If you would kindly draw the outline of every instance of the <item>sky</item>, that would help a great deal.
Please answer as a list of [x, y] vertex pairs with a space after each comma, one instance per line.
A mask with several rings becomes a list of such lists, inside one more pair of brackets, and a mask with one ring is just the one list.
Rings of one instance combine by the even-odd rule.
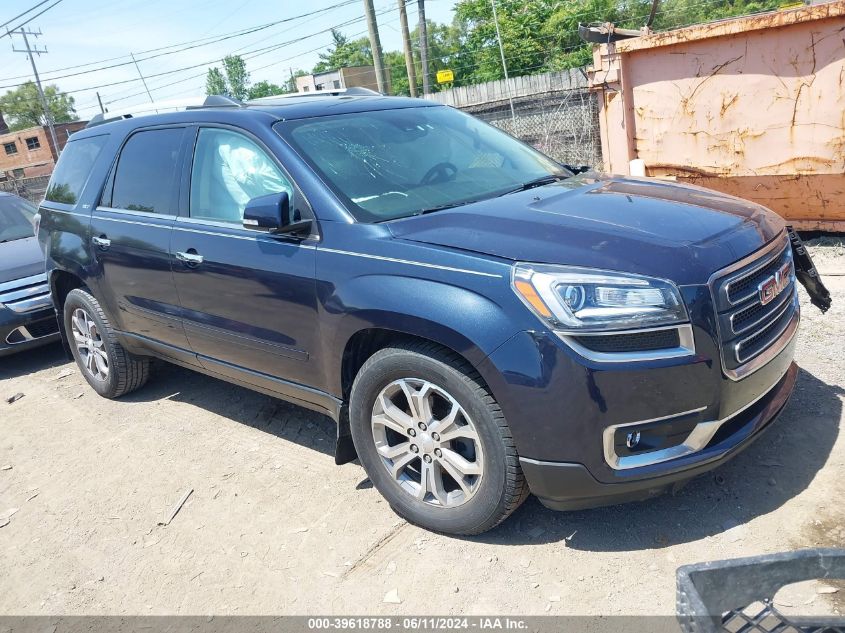
[[[30, 39], [30, 45], [46, 46], [47, 53], [34, 56], [43, 85], [55, 84], [75, 98], [78, 115], [84, 120], [99, 112], [96, 92], [111, 111], [150, 102], [129, 53], [134, 53], [155, 102], [204, 96], [206, 70], [228, 54], [243, 54], [253, 82], [267, 80], [280, 85], [294, 69], [310, 70], [331, 42], [330, 28], [337, 27], [351, 39], [368, 35], [361, 0], [313, 0], [305, 3], [286, 0], [94, 0], [63, 0], [25, 27], [43, 34]], [[0, 95], [33, 77], [28, 55], [11, 50], [25, 47], [20, 35], [6, 36], [0, 37]], [[374, 0], [383, 50], [402, 50], [397, 0]], [[451, 22], [454, 0], [426, 0], [426, 18], [440, 22]], [[0, 24], [38, 4], [39, 0], [6, 0], [0, 4]], [[418, 23], [417, 2], [407, 4], [410, 29]], [[215, 42], [220, 37], [279, 22], [269, 27]], [[53, 0], [32, 11], [32, 15], [53, 4]], [[26, 18], [20, 18], [7, 26], [11, 28]]]

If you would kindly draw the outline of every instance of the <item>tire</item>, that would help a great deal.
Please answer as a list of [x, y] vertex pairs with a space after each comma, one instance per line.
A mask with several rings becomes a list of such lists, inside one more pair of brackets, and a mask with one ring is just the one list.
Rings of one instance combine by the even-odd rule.
[[[64, 306], [64, 324], [71, 350], [81, 372], [91, 387], [101, 396], [112, 399], [117, 398], [138, 389], [146, 383], [149, 375], [149, 358], [134, 355], [127, 351], [118, 341], [114, 330], [98, 301], [86, 289], [74, 289], [67, 295]], [[93, 355], [90, 349], [95, 349]]]
[[[375, 488], [386, 498], [395, 512], [410, 522], [433, 531], [457, 535], [474, 535], [490, 530], [510, 515], [528, 497], [528, 490], [510, 432], [502, 411], [478, 374], [463, 358], [435, 344], [414, 342], [381, 350], [367, 360], [355, 377], [350, 396], [350, 426], [357, 454]], [[429, 424], [418, 424], [428, 418]]]

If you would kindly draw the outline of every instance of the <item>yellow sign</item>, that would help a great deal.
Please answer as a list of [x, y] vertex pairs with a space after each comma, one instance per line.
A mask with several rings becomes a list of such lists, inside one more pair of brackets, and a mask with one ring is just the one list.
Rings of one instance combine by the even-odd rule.
[[438, 83], [448, 83], [454, 81], [454, 75], [453, 70], [447, 69], [437, 71], [436, 78]]

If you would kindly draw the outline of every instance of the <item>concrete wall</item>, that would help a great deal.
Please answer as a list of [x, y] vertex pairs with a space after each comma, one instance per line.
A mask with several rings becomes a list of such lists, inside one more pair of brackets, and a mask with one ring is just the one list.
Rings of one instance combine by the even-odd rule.
[[595, 49], [591, 85], [599, 94], [603, 157], [608, 172], [628, 173], [630, 159], [643, 159], [649, 176], [673, 178], [748, 198], [771, 208], [802, 229], [845, 230], [845, 2], [841, 1], [718, 22], [601, 45]]

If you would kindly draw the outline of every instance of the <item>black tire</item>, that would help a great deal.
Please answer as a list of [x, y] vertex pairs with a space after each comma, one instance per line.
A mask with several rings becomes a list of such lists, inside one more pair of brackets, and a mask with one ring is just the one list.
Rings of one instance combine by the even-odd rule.
[[[149, 374], [149, 358], [135, 355], [127, 351], [118, 341], [114, 330], [98, 301], [86, 289], [74, 289], [67, 295], [64, 306], [64, 325], [73, 355], [82, 374], [93, 389], [101, 396], [112, 399], [117, 398], [138, 389], [147, 382]], [[97, 378], [86, 368], [82, 355], [74, 341], [72, 318], [77, 309], [83, 309], [94, 323], [98, 334], [103, 343], [102, 348], [106, 356], [108, 365], [108, 376], [104, 379]]]
[[[435, 344], [422, 342], [411, 342], [379, 351], [366, 361], [355, 378], [350, 395], [350, 420], [352, 436], [359, 458], [375, 488], [386, 498], [395, 512], [410, 522], [433, 531], [458, 535], [474, 535], [490, 530], [509, 516], [527, 497], [529, 493], [510, 432], [502, 411], [479, 375], [462, 357]], [[461, 505], [446, 507], [417, 499], [404, 489], [388, 471], [377, 449], [371, 424], [375, 400], [385, 387], [402, 378], [416, 378], [428, 381], [450, 394], [472, 419], [483, 449], [483, 474], [473, 495]]]

